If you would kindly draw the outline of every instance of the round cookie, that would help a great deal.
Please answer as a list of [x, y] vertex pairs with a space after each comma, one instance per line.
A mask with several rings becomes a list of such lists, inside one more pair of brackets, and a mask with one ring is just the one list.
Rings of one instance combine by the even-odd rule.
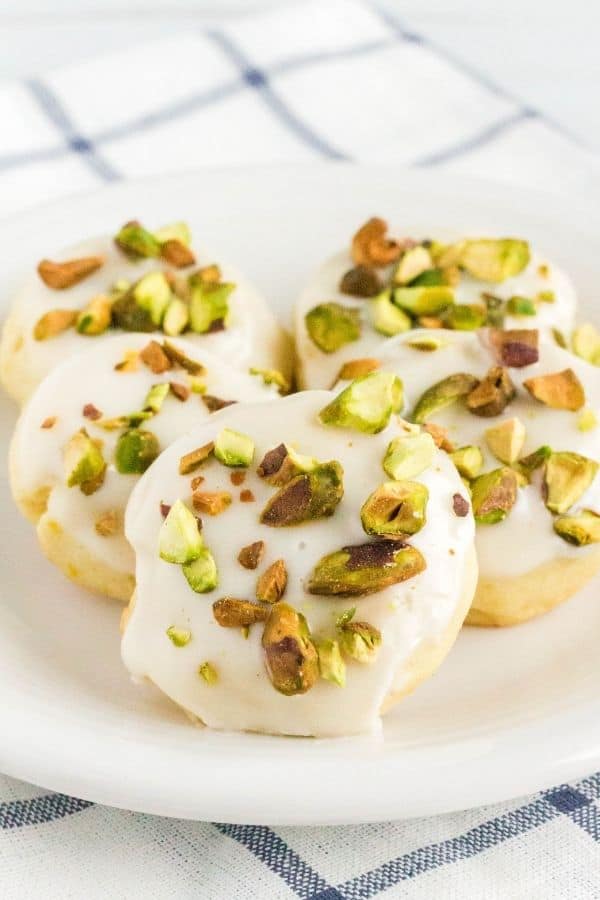
[[21, 413], [10, 447], [10, 473], [13, 496], [20, 509], [35, 525], [44, 554], [75, 582], [95, 591], [127, 602], [134, 587], [134, 555], [123, 534], [123, 517], [130, 493], [140, 474], [160, 451], [199, 422], [210, 419], [212, 412], [227, 402], [242, 400], [264, 401], [272, 399], [277, 389], [265, 385], [262, 378], [238, 372], [192, 343], [177, 339], [161, 343], [144, 334], [121, 334], [91, 345], [87, 352], [76, 354], [57, 366], [39, 386]]
[[122, 247], [110, 236], [97, 237], [60, 251], [52, 262], [44, 260], [20, 288], [5, 324], [0, 349], [0, 380], [9, 394], [22, 404], [48, 372], [70, 355], [93, 346], [120, 331], [156, 331], [159, 337], [183, 335], [201, 350], [217, 354], [234, 367], [246, 371], [251, 367], [279, 370], [289, 380], [293, 363], [288, 336], [277, 324], [263, 297], [246, 279], [228, 266], [215, 266], [215, 260], [203, 253], [195, 254], [188, 245], [189, 231], [181, 224], [150, 233], [135, 223], [123, 227], [117, 236]]
[[557, 329], [566, 335], [572, 331], [577, 303], [575, 289], [569, 277], [543, 255], [530, 249], [527, 242], [515, 239], [477, 239], [444, 245], [434, 242], [392, 241], [387, 238], [385, 221], [373, 218], [355, 235], [351, 249], [337, 254], [323, 263], [308, 281], [297, 302], [295, 316], [298, 365], [297, 382], [304, 388], [330, 388], [336, 382], [343, 364], [349, 360], [377, 356], [381, 340], [423, 324], [429, 327], [451, 327], [460, 330], [474, 329], [486, 324], [515, 328]]
[[547, 611], [577, 592], [600, 568], [600, 476], [596, 475], [600, 458], [600, 386], [597, 369], [532, 330], [484, 330], [476, 334], [447, 331], [416, 330], [382, 343], [377, 360], [381, 370], [395, 373], [403, 381], [405, 400], [404, 413], [410, 420], [428, 423], [437, 440], [450, 452], [465, 479], [470, 480], [477, 526], [476, 544], [480, 574], [477, 591], [467, 622], [476, 625], [514, 625]]
[[[301, 393], [259, 408], [247, 403], [226, 409], [170, 447], [137, 485], [126, 512], [126, 534], [136, 553], [136, 595], [123, 617], [122, 659], [135, 678], [147, 678], [189, 713], [212, 728], [295, 735], [335, 736], [369, 731], [378, 726], [380, 713], [436, 670], [453, 644], [472, 599], [477, 573], [473, 542], [474, 525], [464, 486], [449, 458], [437, 449], [430, 437], [392, 415], [398, 403], [396, 378], [376, 375], [355, 383], [342, 397], [319, 391]], [[178, 474], [181, 456], [212, 441], [216, 452], [198, 470], [205, 477], [200, 490], [213, 493], [228, 489], [231, 471], [240, 473], [245, 493], [217, 515], [206, 515], [187, 477]], [[408, 478], [393, 480], [381, 466], [392, 440], [406, 444]], [[200, 541], [191, 511], [199, 512], [203, 525]]]

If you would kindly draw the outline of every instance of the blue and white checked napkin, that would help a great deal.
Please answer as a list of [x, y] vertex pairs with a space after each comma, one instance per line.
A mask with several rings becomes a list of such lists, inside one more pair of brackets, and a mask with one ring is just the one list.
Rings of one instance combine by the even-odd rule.
[[[343, 0], [310, 0], [255, 14], [55, 71], [0, 90], [0, 215], [7, 215], [48, 199], [126, 177], [193, 168], [199, 165], [332, 159], [434, 166], [565, 191], [583, 191], [598, 165], [597, 159], [558, 127], [375, 6]], [[274, 828], [167, 820], [107, 808], [0, 777], [0, 897], [4, 900], [35, 898], [156, 898], [362, 900], [378, 896], [427, 900], [442, 898], [600, 898], [600, 773], [573, 784], [491, 808], [395, 824], [325, 828]]]

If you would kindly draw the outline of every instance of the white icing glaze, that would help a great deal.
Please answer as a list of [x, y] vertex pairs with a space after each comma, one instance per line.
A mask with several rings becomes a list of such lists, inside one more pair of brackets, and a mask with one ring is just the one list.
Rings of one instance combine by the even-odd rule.
[[[487, 448], [483, 435], [487, 428], [506, 419], [518, 417], [527, 430], [523, 456], [546, 444], [556, 451], [574, 451], [600, 461], [600, 426], [588, 432], [581, 432], [576, 426], [581, 413], [551, 409], [534, 400], [522, 386], [523, 381], [532, 377], [572, 368], [584, 386], [587, 406], [600, 417], [600, 376], [596, 368], [560, 348], [550, 339], [540, 338], [540, 362], [530, 366], [510, 369], [510, 376], [518, 390], [517, 396], [500, 416], [485, 419], [472, 414], [460, 403], [451, 405], [431, 416], [428, 420], [446, 427], [456, 447], [472, 444], [479, 446], [485, 457], [484, 472], [501, 465]], [[555, 533], [552, 526], [553, 518], [542, 501], [538, 476], [534, 476], [532, 485], [519, 489], [517, 503], [502, 523], [478, 526], [476, 544], [481, 576], [486, 577], [517, 576], [555, 558], [579, 556], [590, 549], [570, 546]], [[496, 363], [490, 350], [484, 346], [477, 334], [444, 330], [435, 332], [446, 344], [434, 352], [423, 352], [406, 345], [421, 336], [431, 337], [432, 331], [417, 330], [387, 340], [381, 344], [377, 355], [384, 369], [400, 375], [404, 385], [406, 416], [424, 391], [450, 374], [464, 372], [481, 377]], [[600, 475], [594, 481], [574, 509], [590, 508], [600, 512]]]
[[[140, 351], [152, 337], [144, 334], [120, 334], [90, 346], [86, 352], [76, 354], [55, 368], [37, 389], [22, 412], [14, 433], [11, 449], [12, 488], [15, 496], [28, 496], [45, 487], [52, 488], [47, 513], [96, 557], [117, 571], [134, 573], [134, 556], [122, 533], [107, 537], [100, 536], [93, 527], [99, 515], [109, 510], [117, 510], [123, 515], [131, 491], [139, 476], [119, 474], [112, 463], [116, 442], [123, 430], [107, 431], [82, 415], [84, 404], [93, 403], [106, 419], [141, 410], [147, 392], [153, 384], [172, 381], [187, 385], [190, 379], [183, 369], [175, 368], [157, 376], [141, 363], [135, 372], [115, 372], [114, 365], [123, 359], [126, 350]], [[206, 375], [202, 377], [208, 393], [227, 400], [271, 400], [276, 389], [264, 386], [261, 378], [234, 370], [196, 344], [176, 338], [171, 341], [188, 356], [206, 367]], [[92, 437], [103, 440], [103, 455], [109, 465], [102, 488], [87, 497], [76, 487], [66, 487], [63, 454], [66, 443], [83, 426]], [[183, 403], [169, 393], [159, 413], [140, 426], [155, 434], [162, 449], [211, 415], [197, 393], [191, 393], [187, 401]], [[58, 418], [51, 429], [41, 429], [41, 423], [52, 415]]]
[[[366, 299], [354, 298], [341, 293], [338, 288], [341, 278], [353, 265], [349, 252], [342, 252], [328, 259], [313, 275], [299, 297], [295, 312], [295, 327], [301, 386], [308, 388], [331, 388], [343, 363], [348, 360], [376, 355], [384, 337], [372, 328], [368, 312], [370, 302]], [[574, 286], [566, 273], [539, 254], [533, 252], [531, 261], [522, 273], [499, 284], [484, 283], [463, 274], [455, 293], [456, 303], [481, 303], [481, 293], [486, 291], [504, 299], [517, 295], [531, 297], [544, 290], [555, 292], [554, 303], [539, 302], [537, 316], [517, 317], [506, 316], [506, 328], [532, 328], [547, 329], [556, 328], [567, 333], [573, 328], [577, 302]], [[330, 354], [323, 353], [313, 342], [306, 331], [305, 316], [315, 305], [333, 300], [345, 306], [361, 310], [362, 331], [359, 339]], [[542, 263], [549, 266], [549, 275], [543, 278], [537, 270]]]
[[[157, 259], [130, 260], [116, 246], [110, 236], [104, 236], [88, 240], [51, 255], [54, 260], [66, 260], [89, 255], [100, 255], [106, 258], [103, 266], [83, 281], [66, 290], [54, 290], [46, 286], [36, 273], [30, 276], [22, 286], [15, 298], [0, 350], [3, 369], [11, 375], [3, 374], [10, 392], [23, 401], [52, 368], [70, 355], [109, 339], [118, 332], [111, 330], [95, 336], [82, 336], [73, 328], [45, 341], [36, 341], [33, 336], [33, 328], [42, 315], [52, 309], [83, 309], [94, 296], [108, 293], [113, 283], [123, 279], [134, 282], [146, 273], [164, 267]], [[200, 350], [217, 354], [237, 368], [245, 370], [250, 366], [291, 370], [286, 336], [277, 324], [264, 299], [245, 277], [230, 267], [202, 252], [197, 254], [197, 267], [219, 262], [223, 280], [238, 285], [229, 298], [230, 322], [225, 330], [210, 334], [185, 333], [185, 339], [190, 341]]]
[[[377, 436], [319, 425], [317, 414], [331, 399], [331, 393], [304, 392], [279, 401], [276, 407], [243, 404], [223, 410], [170, 447], [136, 486], [127, 509], [126, 533], [136, 553], [137, 600], [122, 641], [123, 660], [134, 676], [150, 678], [160, 689], [211, 727], [302, 735], [337, 735], [371, 730], [377, 725], [379, 708], [393, 682], [396, 670], [422, 642], [442, 635], [456, 611], [474, 533], [473, 517], [457, 518], [452, 511], [452, 495], [465, 490], [448, 458], [438, 451], [432, 466], [418, 478], [430, 489], [426, 526], [410, 541], [424, 554], [428, 568], [411, 580], [364, 598], [330, 598], [308, 595], [304, 586], [315, 563], [326, 553], [368, 540], [361, 526], [359, 510], [370, 492], [387, 479], [380, 465], [390, 439], [401, 431], [396, 419]], [[284, 559], [289, 575], [285, 600], [305, 614], [314, 634], [333, 637], [335, 618], [348, 607], [357, 606], [356, 620], [366, 620], [382, 630], [383, 640], [376, 661], [370, 665], [349, 662], [345, 689], [321, 680], [304, 695], [282, 696], [271, 685], [263, 665], [260, 624], [252, 627], [246, 640], [239, 629], [220, 627], [213, 618], [212, 603], [223, 595], [254, 599], [257, 576], [276, 559]], [[216, 590], [203, 596], [191, 591], [180, 568], [159, 559], [160, 501], [190, 500], [189, 479], [177, 474], [179, 456], [213, 438], [224, 425], [249, 435], [256, 443], [255, 459], [243, 486], [252, 490], [257, 501], [247, 504], [235, 502], [218, 517], [203, 516], [205, 541], [215, 556], [221, 582]], [[344, 496], [333, 517], [286, 528], [274, 528], [259, 524], [259, 513], [275, 490], [257, 476], [256, 466], [264, 454], [282, 441], [322, 460], [339, 459], [344, 469]], [[256, 571], [247, 571], [236, 561], [240, 548], [262, 538], [266, 545], [265, 559]], [[206, 490], [231, 489], [228, 470], [213, 459], [202, 468]], [[192, 641], [183, 648], [174, 647], [164, 632], [172, 624], [192, 631]], [[210, 660], [219, 672], [218, 684], [207, 686], [196, 670], [201, 662]]]

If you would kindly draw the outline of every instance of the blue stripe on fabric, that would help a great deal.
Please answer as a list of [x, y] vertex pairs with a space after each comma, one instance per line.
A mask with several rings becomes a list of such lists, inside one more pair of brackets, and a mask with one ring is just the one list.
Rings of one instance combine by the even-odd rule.
[[286, 105], [272, 87], [266, 72], [253, 66], [251, 62], [239, 48], [223, 32], [214, 30], [206, 33], [220, 48], [230, 61], [238, 67], [247, 83], [256, 90], [265, 102], [287, 128], [319, 154], [331, 159], [341, 161], [347, 161], [349, 157], [331, 145], [304, 122]]
[[16, 829], [28, 826], [52, 822], [82, 811], [95, 804], [63, 794], [47, 794], [30, 799], [5, 802], [0, 804], [0, 829], [7, 830]]
[[26, 84], [30, 92], [46, 115], [54, 124], [58, 131], [61, 132], [66, 142], [66, 149], [79, 154], [96, 174], [105, 181], [115, 181], [119, 176], [115, 169], [99, 155], [93, 143], [78, 132], [73, 122], [55, 94], [45, 83], [38, 79], [30, 79]]
[[443, 163], [467, 154], [489, 143], [504, 133], [521, 123], [536, 116], [531, 110], [523, 110], [510, 115], [488, 127], [472, 137], [463, 140], [458, 143], [414, 160], [411, 165], [418, 167], [428, 167]]

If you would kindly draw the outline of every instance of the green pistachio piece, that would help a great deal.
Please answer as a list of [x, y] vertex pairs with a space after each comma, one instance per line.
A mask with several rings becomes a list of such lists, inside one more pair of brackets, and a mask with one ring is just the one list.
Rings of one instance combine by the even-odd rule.
[[281, 486], [286, 484], [298, 475], [310, 472], [317, 468], [320, 464], [318, 459], [297, 453], [291, 446], [282, 443], [266, 453], [257, 469], [257, 474], [271, 485]]
[[162, 323], [162, 329], [164, 333], [169, 336], [176, 336], [182, 333], [188, 325], [189, 321], [189, 310], [187, 304], [175, 296], [169, 303], [166, 309]]
[[339, 629], [346, 624], [352, 620], [356, 612], [356, 607], [353, 607], [346, 610], [342, 613], [336, 618], [336, 628]]
[[203, 538], [199, 530], [198, 521], [190, 509], [179, 498], [171, 507], [161, 527], [159, 535], [159, 557], [168, 563], [187, 564], [199, 558], [204, 548]]
[[426, 523], [426, 510], [429, 494], [427, 487], [419, 482], [405, 480], [384, 483], [371, 494], [361, 508], [361, 522], [364, 530], [368, 535], [387, 536], [411, 535], [420, 531]]
[[142, 308], [136, 301], [133, 294], [133, 289], [130, 289], [113, 302], [111, 312], [112, 320], [112, 324], [116, 327], [126, 331], [135, 332], [150, 332], [155, 331], [157, 327], [153, 321], [151, 316], [148, 310]]
[[373, 662], [376, 656], [382, 640], [381, 633], [378, 629], [366, 622], [350, 622], [341, 627], [339, 641], [343, 653], [360, 663], [367, 664]]
[[154, 232], [154, 238], [161, 244], [174, 240], [178, 241], [187, 246], [191, 246], [191, 231], [188, 225], [184, 222], [176, 222], [162, 227]]
[[313, 570], [308, 583], [308, 591], [312, 594], [328, 596], [363, 596], [378, 592], [392, 585], [403, 582], [417, 575], [426, 568], [426, 562], [419, 550], [400, 541], [394, 540], [379, 540], [365, 544], [345, 547], [321, 558]]
[[101, 295], [93, 298], [83, 310], [79, 314], [76, 321], [76, 329], [81, 334], [90, 335], [94, 336], [103, 333], [110, 326], [111, 320], [111, 316], [112, 302], [110, 298]]
[[146, 471], [158, 456], [160, 452], [160, 448], [158, 440], [152, 432], [134, 428], [120, 435], [115, 450], [115, 465], [120, 474], [141, 474]]
[[425, 287], [442, 286], [449, 284], [446, 273], [443, 268], [433, 267], [423, 272], [410, 281], [410, 287], [416, 287], [421, 286]]
[[210, 551], [207, 547], [203, 546], [200, 551], [198, 556], [190, 562], [186, 563], [182, 565], [182, 570], [185, 577], [193, 591], [197, 593], [206, 593], [215, 589], [218, 585], [218, 573], [215, 561]]
[[172, 298], [170, 286], [162, 270], [149, 273], [141, 278], [132, 289], [134, 299], [140, 308], [148, 312], [154, 325], [160, 327], [166, 310]]
[[226, 326], [229, 313], [229, 299], [236, 286], [232, 283], [210, 283], [200, 282], [194, 284], [191, 290], [189, 312], [191, 330], [197, 333], [206, 333], [220, 326]]
[[555, 291], [550, 290], [541, 290], [536, 295], [536, 301], [540, 302], [551, 303], [555, 303], [556, 299]]
[[84, 429], [71, 436], [64, 450], [64, 465], [67, 487], [79, 486], [83, 492], [87, 494], [87, 486], [92, 486], [96, 484], [99, 478], [103, 478], [106, 469], [106, 465], [99, 444], [90, 437]]
[[144, 228], [137, 222], [131, 222], [124, 225], [115, 237], [115, 241], [120, 248], [128, 255], [134, 257], [158, 257], [160, 254], [160, 244], [153, 234]]
[[547, 458], [544, 474], [543, 490], [547, 508], [552, 512], [558, 514], [564, 514], [577, 502], [594, 480], [600, 465], [595, 461], [579, 454], [572, 452], [554, 452]]
[[388, 289], [383, 291], [369, 302], [369, 313], [372, 326], [377, 332], [386, 336], [392, 336], [409, 330], [412, 326], [412, 320], [407, 314], [393, 303], [391, 297], [391, 291]]
[[311, 637], [308, 625], [304, 616], [286, 603], [280, 602], [273, 606], [264, 627], [262, 642], [265, 664], [268, 675], [275, 689], [286, 696], [305, 693], [315, 684], [319, 677], [319, 660], [317, 651]]
[[343, 469], [338, 461], [330, 461], [319, 465], [309, 472], [295, 476], [289, 481], [268, 501], [261, 514], [260, 521], [264, 524], [274, 527], [283, 527], [332, 516], [343, 495]]
[[537, 312], [537, 309], [535, 301], [529, 298], [518, 296], [513, 296], [508, 299], [506, 308], [508, 314], [516, 316], [535, 316]]
[[454, 303], [454, 291], [448, 286], [418, 286], [416, 287], [404, 287], [396, 288], [393, 292], [393, 301], [395, 305], [405, 310], [413, 316], [429, 316], [441, 313]]
[[592, 409], [586, 407], [582, 412], [577, 421], [577, 429], [583, 432], [587, 432], [595, 429], [598, 425], [598, 418]]
[[425, 391], [417, 403], [410, 418], [419, 424], [423, 424], [430, 416], [447, 406], [469, 395], [479, 383], [478, 379], [466, 373], [456, 373], [441, 380]]
[[192, 634], [190, 630], [178, 628], [177, 626], [173, 625], [166, 629], [166, 634], [174, 645], [179, 648], [186, 646], [192, 638]]
[[544, 445], [525, 457], [522, 457], [517, 463], [515, 467], [518, 472], [528, 481], [530, 481], [532, 473], [542, 466], [552, 454], [551, 447]]
[[550, 408], [577, 411], [585, 405], [585, 393], [584, 388], [575, 372], [570, 368], [563, 371], [529, 378], [523, 382], [524, 386], [534, 398]]
[[589, 363], [600, 366], [600, 332], [593, 324], [586, 323], [575, 329], [572, 335], [572, 349], [575, 354]]
[[554, 520], [553, 526], [556, 533], [566, 541], [577, 546], [583, 546], [593, 543], [600, 543], [600, 515], [590, 510], [585, 510], [573, 516], [560, 516]]
[[490, 450], [500, 462], [511, 465], [517, 460], [525, 442], [526, 431], [524, 426], [518, 418], [511, 418], [489, 428], [485, 432], [485, 439]]
[[291, 386], [289, 381], [279, 370], [273, 369], [265, 369], [254, 367], [250, 367], [249, 372], [252, 375], [258, 376], [262, 378], [264, 384], [268, 386], [273, 385], [277, 386], [280, 394], [285, 394], [289, 393]]
[[401, 380], [392, 373], [374, 372], [352, 381], [330, 404], [320, 411], [319, 418], [322, 424], [354, 429], [366, 433], [378, 433], [388, 425], [391, 415], [400, 411], [403, 403], [403, 388]]
[[431, 335], [422, 335], [406, 341], [406, 345], [421, 352], [433, 352], [447, 345], [447, 342], [437, 336]]
[[254, 441], [247, 436], [229, 428], [225, 428], [220, 431], [215, 440], [214, 445], [214, 456], [224, 465], [230, 467], [248, 467], [252, 463], [255, 447]]
[[555, 343], [560, 347], [564, 349], [568, 349], [568, 345], [567, 340], [564, 334], [560, 330], [556, 328], [552, 328], [552, 333]]
[[314, 344], [325, 353], [331, 353], [335, 352], [345, 345], [359, 339], [361, 332], [360, 313], [358, 309], [347, 307], [335, 302], [330, 302], [317, 305], [305, 315], [305, 322], [308, 333]]
[[432, 464], [435, 452], [435, 444], [430, 434], [426, 432], [418, 432], [413, 434], [409, 434], [393, 439], [389, 444], [383, 462], [383, 468], [387, 475], [397, 481], [417, 476]]
[[460, 475], [469, 480], [476, 478], [480, 473], [483, 466], [483, 455], [479, 447], [472, 445], [468, 445], [455, 450], [450, 453], [451, 458]]
[[507, 239], [486, 239], [468, 240], [461, 242], [458, 254], [458, 261], [461, 267], [474, 277], [484, 281], [499, 283], [522, 272], [530, 262], [530, 252], [528, 243], [522, 240]]
[[198, 675], [205, 681], [207, 685], [211, 686], [217, 683], [219, 678], [218, 672], [216, 668], [212, 663], [205, 661], [198, 668]]
[[479, 305], [456, 304], [447, 311], [445, 318], [445, 323], [450, 329], [466, 331], [475, 330], [482, 327], [488, 321], [488, 311], [486, 307]]
[[479, 476], [473, 481], [471, 486], [473, 510], [476, 522], [480, 524], [495, 524], [505, 519], [516, 501], [518, 483], [516, 474], [511, 468], [503, 467]]
[[397, 285], [405, 285], [412, 281], [424, 272], [433, 268], [433, 262], [430, 254], [427, 248], [422, 245], [418, 245], [405, 251], [397, 265], [393, 275], [393, 283]]
[[143, 410], [155, 414], [159, 413], [166, 397], [169, 393], [170, 388], [168, 382], [164, 382], [152, 386], [146, 396], [143, 406]]
[[320, 677], [341, 687], [345, 687], [346, 681], [346, 666], [341, 654], [339, 644], [337, 640], [327, 639], [322, 639], [316, 643], [319, 665]]
[[486, 324], [497, 329], [503, 329], [504, 327], [506, 312], [506, 301], [502, 298], [490, 293], [483, 292], [481, 296], [485, 303], [486, 307]]

